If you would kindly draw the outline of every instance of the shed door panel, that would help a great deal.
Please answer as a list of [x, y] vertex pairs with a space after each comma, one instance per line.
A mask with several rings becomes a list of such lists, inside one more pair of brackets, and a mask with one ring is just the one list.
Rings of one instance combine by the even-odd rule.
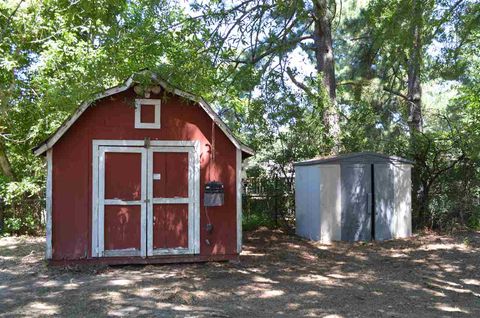
[[141, 153], [129, 153], [107, 152], [105, 154], [105, 199], [119, 199], [128, 201], [141, 200]]
[[99, 193], [98, 197], [99, 203], [99, 231], [99, 254], [105, 256], [146, 256], [146, 233], [145, 229], [146, 207], [146, 149], [138, 147], [106, 147], [99, 147]]
[[374, 208], [375, 206], [375, 240], [385, 240], [392, 239], [395, 233], [396, 219], [394, 211], [394, 176], [393, 165], [387, 164], [374, 164], [374, 187], [375, 191], [374, 195], [375, 201]]
[[160, 178], [160, 180], [153, 179], [153, 198], [170, 198], [179, 197], [188, 198], [188, 152], [173, 153], [161, 152], [153, 152], [153, 174]]
[[371, 170], [370, 165], [362, 164], [356, 165], [341, 165], [342, 191], [342, 204], [341, 227], [341, 239], [346, 241], [371, 240]]
[[141, 210], [140, 206], [119, 206], [111, 205], [109, 206], [105, 206], [105, 250], [113, 250], [132, 249], [141, 250]]
[[148, 244], [148, 255], [188, 254], [193, 252], [193, 222], [192, 218], [194, 206], [193, 185], [193, 147], [152, 147], [149, 151], [149, 172], [148, 177], [150, 181], [152, 198], [149, 210], [148, 226], [150, 230]]
[[188, 204], [156, 204], [153, 211], [154, 223], [153, 230], [154, 234], [153, 239], [153, 248], [156, 249], [184, 248], [188, 248]]

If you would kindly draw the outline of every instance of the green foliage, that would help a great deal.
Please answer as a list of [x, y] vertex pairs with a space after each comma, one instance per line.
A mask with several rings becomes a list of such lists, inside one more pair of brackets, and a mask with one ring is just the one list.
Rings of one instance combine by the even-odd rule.
[[[342, 128], [343, 143], [346, 151], [370, 150], [403, 156], [415, 160], [415, 167], [412, 177], [418, 191], [413, 193], [414, 223], [415, 227], [448, 228], [468, 225], [473, 226], [478, 223], [479, 176], [478, 145], [478, 128], [480, 123], [475, 110], [475, 95], [479, 92], [474, 82], [478, 82], [478, 22], [478, 3], [471, 1], [394, 1], [372, 0], [357, 14], [348, 14], [344, 27], [339, 30], [339, 49], [348, 53], [340, 55], [340, 98], [347, 119]], [[416, 26], [420, 34], [421, 48], [417, 66], [424, 93], [420, 95], [423, 115], [423, 130], [416, 132], [411, 130], [409, 112], [411, 106], [408, 85], [412, 65], [411, 60], [414, 42], [411, 38]]]
[[261, 227], [274, 228], [278, 225], [274, 221], [272, 217], [265, 213], [265, 210], [262, 209], [258, 210], [249, 210], [249, 213], [243, 217], [243, 224], [242, 226], [244, 231], [251, 231], [257, 229]]
[[4, 187], [0, 191], [3, 199], [6, 204], [10, 205], [14, 203], [16, 198], [21, 197], [32, 197], [38, 195], [42, 192], [43, 188], [34, 182], [34, 180], [26, 177], [19, 182], [15, 182], [3, 183]]
[[44, 218], [43, 213], [44, 200], [42, 199], [44, 191], [44, 185], [32, 178], [26, 177], [18, 182], [6, 182], [0, 183], [0, 195], [2, 198], [2, 204], [8, 207], [5, 220], [3, 226], [3, 231], [8, 234], [34, 234], [42, 231]]
[[5, 220], [3, 232], [7, 235], [26, 234], [38, 234], [40, 230], [40, 226], [39, 221], [33, 214], [28, 214], [18, 217], [10, 217]]
[[4, 214], [6, 230], [17, 233], [37, 231], [41, 226], [44, 187], [45, 183], [44, 159], [35, 157], [30, 150], [56, 130], [62, 123], [83, 100], [88, 100], [95, 93], [123, 81], [134, 72], [147, 68], [156, 71], [169, 82], [196, 93], [209, 97], [216, 79], [216, 70], [211, 67], [210, 58], [201, 52], [204, 45], [202, 38], [208, 36], [204, 28], [194, 19], [188, 19], [181, 9], [164, 1], [140, 0], [136, 1], [86, 0], [74, 1], [50, 0], [46, 1], [18, 1], [0, 2], [0, 150], [5, 147], [9, 166], [12, 172], [11, 177], [3, 171], [0, 186], [2, 200], [0, 208]]
[[[94, 93], [119, 83], [135, 72], [147, 68], [158, 73], [171, 84], [200, 95], [212, 102], [223, 118], [239, 137], [257, 150], [257, 155], [250, 162], [249, 176], [262, 179], [269, 195], [282, 195], [278, 210], [285, 223], [291, 223], [293, 215], [292, 162], [328, 154], [334, 145], [327, 134], [324, 118], [325, 112], [333, 110], [341, 114], [341, 152], [370, 150], [415, 159], [415, 176], [423, 188], [415, 209], [415, 221], [418, 226], [445, 228], [461, 225], [479, 227], [480, 172], [480, 115], [479, 4], [474, 1], [439, 0], [417, 1], [342, 1], [342, 11], [337, 4], [333, 26], [337, 84], [337, 105], [332, 105], [321, 83], [322, 74], [315, 70], [316, 56], [312, 38], [314, 5], [309, 1], [244, 1], [233, 4], [223, 1], [204, 1], [194, 4], [187, 10], [168, 1], [139, 0], [129, 1], [100, 0], [92, 1], [39, 0], [23, 1], [0, 1], [0, 157], [5, 156], [11, 169], [2, 168], [0, 175], [1, 210], [5, 216], [4, 229], [10, 233], [31, 233], [41, 229], [44, 202], [45, 168], [44, 159], [33, 156], [31, 149], [57, 129], [81, 101], [90, 99]], [[407, 83], [409, 60], [412, 50], [411, 31], [414, 25], [422, 25], [421, 79], [424, 90], [423, 103], [424, 128], [422, 133], [412, 134], [409, 128], [409, 107]], [[257, 201], [245, 219], [245, 228], [261, 225], [272, 226], [271, 209], [274, 201]], [[412, 15], [414, 5], [420, 9]]]

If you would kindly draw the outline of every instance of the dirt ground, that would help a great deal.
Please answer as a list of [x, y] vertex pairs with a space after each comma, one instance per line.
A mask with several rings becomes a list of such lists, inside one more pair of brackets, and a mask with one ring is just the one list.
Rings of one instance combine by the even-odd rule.
[[29, 237], [8, 237], [0, 239], [0, 317], [21, 316], [47, 316], [52, 315], [68, 317], [129, 316], [184, 317], [266, 317], [274, 316], [375, 317], [480, 317], [480, 233], [464, 232], [449, 236], [426, 234], [409, 239], [379, 243], [335, 244], [331, 246], [316, 244], [279, 232], [263, 229], [245, 235], [244, 250], [239, 263], [215, 263], [175, 265], [53, 268], [47, 266], [43, 260], [44, 239]]

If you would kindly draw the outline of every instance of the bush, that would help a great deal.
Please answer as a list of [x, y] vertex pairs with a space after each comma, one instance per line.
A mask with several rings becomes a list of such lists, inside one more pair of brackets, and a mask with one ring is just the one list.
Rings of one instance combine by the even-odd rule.
[[4, 222], [2, 231], [4, 234], [15, 235], [25, 234], [34, 235], [41, 233], [43, 229], [44, 221], [44, 201], [43, 197], [44, 191], [43, 186], [38, 184], [25, 177], [21, 182], [5, 182], [0, 185], [0, 193], [3, 200], [2, 205]]
[[242, 225], [243, 223], [243, 230], [248, 231], [254, 230], [263, 227], [273, 228], [276, 227], [275, 220], [271, 218], [272, 217], [262, 211], [254, 211], [247, 214], [245, 214], [244, 213]]

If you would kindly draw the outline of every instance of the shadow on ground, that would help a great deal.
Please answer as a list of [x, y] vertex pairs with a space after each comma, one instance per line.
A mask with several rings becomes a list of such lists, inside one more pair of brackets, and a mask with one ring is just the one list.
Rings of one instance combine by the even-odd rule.
[[408, 239], [380, 243], [356, 244], [337, 243], [330, 246], [305, 241], [278, 231], [259, 230], [245, 235], [244, 249], [240, 263], [216, 263], [173, 265], [64, 268], [49, 268], [43, 260], [44, 239], [27, 237], [0, 239], [0, 316], [33, 316], [48, 315], [93, 317], [104, 316], [134, 316], [181, 317], [186, 316], [205, 317], [318, 316], [341, 317], [465, 317], [480, 316], [480, 233], [459, 233], [453, 236], [423, 235]]

